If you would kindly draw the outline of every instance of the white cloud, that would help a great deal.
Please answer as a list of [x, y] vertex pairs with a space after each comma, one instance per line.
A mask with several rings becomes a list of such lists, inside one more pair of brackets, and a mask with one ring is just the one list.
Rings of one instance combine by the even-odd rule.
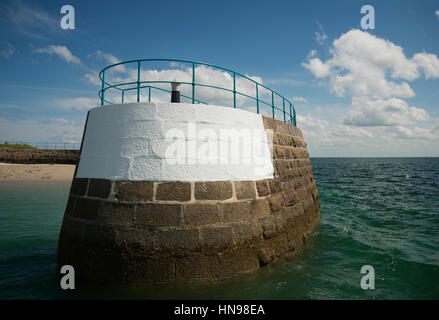
[[0, 137], [5, 141], [13, 142], [17, 141], [32, 142], [47, 142], [70, 143], [80, 143], [83, 130], [83, 121], [80, 122], [61, 118], [54, 118], [47, 120], [23, 119], [15, 119], [0, 117]]
[[338, 125], [333, 129], [333, 133], [335, 136], [339, 136], [343, 138], [347, 137], [366, 138], [373, 138], [373, 134], [369, 131], [362, 128], [348, 126]]
[[328, 121], [319, 119], [314, 117], [311, 115], [301, 116], [303, 115], [297, 115], [297, 119], [298, 125], [301, 128], [306, 131], [310, 129], [314, 129], [319, 128], [317, 129], [323, 130], [327, 127], [328, 123]]
[[436, 55], [427, 53], [417, 53], [411, 58], [407, 58], [403, 52], [403, 48], [394, 44], [388, 40], [382, 39], [361, 30], [350, 30], [334, 41], [330, 50], [330, 58], [326, 61], [321, 60], [313, 54], [303, 66], [314, 74], [315, 78], [324, 78], [328, 79], [331, 92], [340, 97], [350, 96], [352, 101], [348, 114], [344, 120], [345, 124], [360, 126], [389, 126], [413, 124], [417, 121], [423, 121], [430, 118], [425, 110], [408, 105], [403, 99], [415, 96], [415, 92], [406, 81], [412, 81], [420, 77], [423, 72], [426, 79], [439, 77], [439, 60]]
[[63, 118], [49, 118], [48, 120], [44, 120], [41, 122], [48, 124], [54, 124], [67, 125], [76, 126], [78, 125], [77, 121], [69, 119]]
[[327, 39], [328, 38], [322, 26], [319, 22], [316, 22], [317, 26], [318, 24], [319, 31], [317, 31], [313, 34], [315, 34], [315, 38], [318, 44], [322, 45]]
[[[404, 54], [403, 48], [389, 41], [359, 30], [350, 30], [334, 40], [329, 51], [329, 59], [321, 60], [314, 49], [308, 56], [302, 66], [313, 74], [317, 78], [328, 84], [329, 91], [336, 96], [350, 98], [350, 104], [344, 108], [336, 108], [330, 112], [322, 109], [311, 116], [297, 115], [298, 125], [302, 130], [307, 141], [312, 156], [404, 156], [414, 155], [436, 156], [439, 149], [439, 123], [437, 119], [428, 114], [426, 110], [412, 105], [405, 99], [415, 96], [415, 92], [409, 83], [422, 77], [426, 79], [439, 78], [439, 59], [435, 54], [420, 52], [409, 57]], [[316, 115], [329, 117], [325, 120], [316, 118]]]
[[418, 127], [408, 127], [396, 126], [391, 129], [391, 132], [399, 138], [410, 139], [422, 139], [433, 140], [438, 138], [438, 134], [436, 134], [431, 130], [426, 128]]
[[55, 99], [51, 102], [55, 107], [60, 109], [67, 110], [82, 112], [87, 111], [91, 109], [100, 105], [98, 98], [79, 97], [77, 98], [71, 98]]
[[37, 48], [35, 51], [38, 53], [47, 53], [51, 55], [54, 54], [66, 62], [70, 63], [81, 64], [81, 62], [79, 58], [73, 55], [69, 49], [65, 46], [57, 45], [50, 45], [50, 46], [43, 48]]
[[45, 11], [37, 6], [33, 1], [31, 5], [20, 0], [11, 0], [9, 1], [2, 1], [0, 4], [0, 12], [4, 13], [12, 27], [11, 30], [16, 31], [28, 37], [39, 39], [47, 39], [49, 35], [53, 34], [55, 32], [60, 30], [58, 18], [52, 17]]
[[423, 109], [409, 106], [406, 101], [396, 98], [381, 100], [368, 100], [357, 98], [353, 98], [351, 108], [347, 116], [344, 120], [344, 124], [360, 126], [375, 126], [379, 125], [384, 126], [409, 125], [413, 124], [418, 121], [425, 121], [429, 119], [427, 112]]
[[329, 75], [330, 70], [330, 66], [324, 63], [318, 58], [313, 58], [308, 61], [308, 63], [302, 63], [302, 66], [309, 70], [310, 71], [318, 78], [323, 78]]
[[426, 79], [434, 78], [438, 78], [439, 76], [439, 60], [437, 56], [433, 54], [421, 53], [417, 53], [419, 54], [415, 54], [412, 60], [416, 63], [417, 66], [423, 70]]
[[[100, 50], [98, 50], [93, 54], [90, 56], [95, 56], [96, 58], [105, 60], [107, 62], [111, 65], [116, 64], [121, 62], [121, 60], [115, 56], [109, 53], [104, 52]], [[111, 68], [112, 71], [126, 72], [126, 70], [125, 65], [120, 65]]]
[[315, 50], [311, 50], [307, 56], [306, 60], [307, 59], [308, 60], [312, 58], [317, 55], [317, 51]]
[[[104, 52], [100, 50], [93, 53], [88, 55], [88, 58], [92, 58], [91, 57], [106, 61], [110, 65], [116, 64], [121, 62], [121, 60], [115, 56], [109, 53]], [[102, 83], [99, 77], [99, 71], [91, 70], [84, 75], [83, 80], [94, 85], [101, 86]], [[106, 73], [107, 77], [109, 74], [110, 76], [120, 72], [124, 73], [128, 72], [124, 64], [110, 68]]]
[[341, 124], [336, 121], [320, 119], [314, 115], [304, 115], [298, 114], [297, 119], [298, 127], [301, 129], [308, 144], [308, 150], [312, 156], [332, 156], [336, 157], [347, 156], [438, 156], [437, 150], [439, 150], [439, 122], [432, 128], [426, 128], [419, 126], [400, 126], [361, 127]]
[[0, 51], [0, 57], [5, 58], [7, 58], [6, 59], [10, 57], [14, 54], [16, 50], [14, 46], [10, 43], [6, 41], [4, 41], [2, 47]]
[[[188, 84], [181, 84], [180, 89], [182, 102], [190, 102], [192, 97], [192, 66], [184, 63], [171, 62], [166, 66], [162, 64], [160, 68], [155, 68], [154, 62], [142, 62], [140, 76], [142, 81], [159, 81], [150, 85], [154, 87], [151, 91], [151, 101], [170, 101], [170, 93], [162, 91], [171, 89], [170, 83], [160, 83], [160, 81], [168, 81], [187, 82]], [[195, 65], [195, 83], [229, 89], [225, 90], [196, 85], [195, 90], [195, 99], [213, 105], [233, 106], [233, 77], [232, 73], [219, 69], [202, 65]], [[255, 109], [256, 101], [243, 95], [256, 97], [256, 84], [250, 80], [236, 75], [236, 106], [249, 110]], [[106, 83], [117, 84], [137, 81], [138, 74], [137, 63], [130, 63], [106, 69], [105, 76]], [[114, 55], [99, 50], [87, 56], [102, 59], [111, 64], [119, 63], [121, 60]], [[120, 90], [114, 88], [110, 88], [105, 91], [105, 100], [115, 103], [120, 103], [122, 94]], [[98, 71], [91, 70], [83, 76], [83, 80], [97, 86], [102, 86], [98, 75]], [[259, 85], [258, 93], [260, 99], [271, 105], [271, 92]], [[137, 102], [137, 90], [125, 91], [124, 102]], [[297, 84], [294, 79], [271, 79], [268, 83]], [[260, 102], [260, 113], [272, 116], [271, 108]], [[148, 101], [148, 88], [142, 88], [140, 93], [141, 97], [140, 101]], [[259, 83], [265, 84], [261, 77], [245, 74], [245, 76]], [[278, 108], [282, 108], [282, 100], [278, 99], [274, 101]], [[136, 83], [126, 86], [120, 86], [125, 89], [136, 88]], [[278, 119], [282, 118], [282, 112], [275, 115]], [[74, 108], [69, 103], [70, 109]], [[145, 82], [142, 86], [148, 86]]]
[[95, 85], [101, 86], [102, 83], [99, 77], [98, 72], [88, 72], [90, 73], [86, 73], [83, 78], [88, 82]]
[[360, 67], [370, 68], [375, 71], [379, 70], [390, 71], [392, 78], [401, 78], [405, 80], [413, 80], [418, 77], [417, 66], [405, 57], [402, 47], [398, 46], [387, 40], [379, 38], [367, 32], [359, 30], [351, 30], [341, 36], [333, 42], [333, 48], [331, 52], [333, 56], [329, 63], [330, 67], [338, 67], [350, 72], [355, 73], [359, 71]]
[[374, 133], [368, 128], [363, 128], [343, 125], [315, 117], [315, 115], [304, 115], [298, 114], [297, 119], [298, 127], [301, 129], [308, 144], [308, 149], [312, 157], [313, 156], [349, 156], [361, 154], [370, 150], [367, 146], [371, 144], [371, 139], [374, 139]]
[[[140, 75], [142, 81], [169, 81], [186, 82], [190, 84], [182, 84], [180, 90], [182, 97], [181, 102], [187, 102], [191, 101], [192, 93], [192, 67], [182, 63], [171, 62], [168, 70], [166, 67], [159, 69], [153, 69], [154, 63], [143, 62]], [[231, 73], [218, 69], [202, 65], [195, 66], [195, 82], [212, 86], [215, 86], [233, 90], [233, 77]], [[233, 93], [230, 91], [200, 86], [195, 86], [195, 98], [206, 103], [228, 106], [233, 106]], [[105, 77], [106, 82], [113, 84], [117, 84], [137, 81], [138, 72], [137, 67], [137, 63], [131, 63], [110, 68], [106, 70]], [[158, 83], [151, 83], [151, 86], [159, 88], [151, 90], [151, 101], [170, 101], [170, 94], [161, 90], [171, 90], [170, 83]], [[256, 96], [256, 86], [254, 82], [236, 75], [236, 91], [254, 97]], [[120, 59], [113, 55], [99, 50], [88, 56], [98, 58], [106, 61], [111, 64], [119, 63]], [[111, 88], [105, 91], [105, 96], [106, 100], [116, 103], [121, 103], [121, 91]], [[245, 97], [237, 93], [236, 98], [237, 107], [250, 108], [256, 104], [254, 100]], [[85, 74], [83, 78], [86, 81], [97, 86], [101, 86], [101, 81], [98, 75], [98, 71], [90, 71]], [[259, 87], [259, 98], [271, 104], [271, 93], [263, 87]], [[125, 91], [124, 102], [133, 102], [137, 101], [136, 90]], [[141, 91], [141, 97], [140, 101], [147, 101], [148, 97], [148, 89], [144, 87]], [[245, 76], [263, 85], [262, 77], [246, 75]], [[265, 105], [260, 104], [260, 111], [264, 113]], [[123, 88], [133, 88], [137, 85], [133, 84]], [[272, 81], [277, 82], [279, 78]], [[141, 84], [145, 86], [148, 84]]]
[[[192, 67], [174, 69], [146, 69], [146, 62], [144, 67], [142, 67], [140, 75], [142, 81], [174, 81], [192, 83]], [[215, 86], [233, 90], [233, 78], [231, 73], [225, 71], [206, 66], [201, 65], [195, 67], [195, 82], [212, 86]], [[228, 106], [233, 106], [233, 93], [229, 91], [200, 86], [196, 86], [195, 91], [195, 98], [210, 104], [216, 104]], [[106, 71], [106, 81], [112, 84], [131, 82], [137, 81], [137, 65], [132, 64], [125, 66], [125, 70], [114, 70], [123, 72]], [[237, 76], [236, 79], [236, 91], [254, 97], [256, 96], [256, 87], [255, 83], [247, 79]], [[238, 106], [248, 107], [248, 105], [255, 105], [255, 101], [238, 94], [236, 96], [236, 102]], [[180, 88], [181, 94], [192, 98], [192, 84], [182, 84]], [[271, 96], [265, 88], [259, 86], [259, 98], [271, 102]], [[105, 92], [108, 98], [114, 96], [116, 101], [120, 101], [120, 91], [115, 89], [110, 89]], [[171, 90], [170, 83], [151, 83], [152, 86], [167, 90]], [[89, 82], [98, 80], [98, 78], [89, 73], [84, 76]], [[245, 75], [249, 78], [262, 84], [263, 82], [261, 77]], [[169, 101], [170, 97], [168, 93], [160, 95], [165, 101]], [[161, 91], [153, 89], [151, 94], [156, 96]], [[189, 101], [188, 99], [182, 98], [182, 101]]]
[[436, 10], [435, 13], [437, 18], [439, 19], [439, 10]]
[[115, 64], [121, 62], [118, 58], [111, 54], [103, 52], [104, 51], [98, 50], [95, 53], [95, 55], [99, 58], [101, 58], [105, 60], [111, 64]]
[[291, 77], [287, 78], [264, 78], [264, 82], [266, 85], [273, 86], [281, 85], [294, 86], [302, 86], [308, 83], [306, 81], [293, 78], [294, 76], [293, 74]]
[[[419, 77], [419, 69], [428, 70], [428, 76], [434, 76], [436, 66], [427, 68], [427, 63], [435, 60], [431, 56], [424, 54], [407, 60], [402, 48], [388, 41], [359, 30], [351, 30], [334, 41], [330, 52], [331, 58], [324, 62], [315, 57], [302, 64], [318, 78], [329, 77], [332, 91], [338, 96], [353, 95], [368, 95], [380, 98], [400, 97], [405, 98], [414, 96], [414, 92], [406, 81], [411, 81]], [[399, 82], [387, 79], [388, 72], [393, 80], [404, 80]]]
[[295, 102], [299, 102], [308, 103], [308, 100], [306, 98], [302, 97], [298, 96], [300, 97], [293, 97], [292, 101]]

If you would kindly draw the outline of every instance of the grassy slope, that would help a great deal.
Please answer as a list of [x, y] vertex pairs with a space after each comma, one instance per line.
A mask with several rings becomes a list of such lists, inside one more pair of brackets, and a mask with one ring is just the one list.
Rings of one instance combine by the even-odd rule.
[[7, 148], [24, 149], [36, 149], [26, 144], [0, 144], [0, 149]]

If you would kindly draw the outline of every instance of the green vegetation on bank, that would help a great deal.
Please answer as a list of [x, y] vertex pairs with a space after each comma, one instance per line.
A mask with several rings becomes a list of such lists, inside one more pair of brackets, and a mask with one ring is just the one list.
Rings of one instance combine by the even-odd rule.
[[4, 142], [6, 143], [0, 144], [0, 149], [8, 148], [23, 149], [35, 149], [35, 148], [27, 144], [9, 144], [8, 142]]

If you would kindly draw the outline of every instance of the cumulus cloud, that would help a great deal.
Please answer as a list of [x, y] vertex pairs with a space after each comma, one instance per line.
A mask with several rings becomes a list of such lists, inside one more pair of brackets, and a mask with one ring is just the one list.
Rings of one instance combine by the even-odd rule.
[[326, 61], [322, 61], [313, 53], [302, 65], [318, 78], [327, 79], [331, 92], [340, 97], [350, 96], [352, 101], [348, 115], [344, 120], [344, 124], [360, 126], [390, 126], [412, 124], [417, 121], [423, 121], [429, 118], [425, 110], [408, 105], [404, 99], [414, 97], [415, 93], [408, 83], [424, 75], [426, 79], [439, 78], [439, 60], [436, 55], [428, 53], [417, 53], [411, 58], [405, 56], [403, 48], [385, 39], [382, 39], [361, 30], [350, 30], [334, 41], [330, 50], [330, 58]]
[[433, 54], [423, 53], [419, 53], [414, 55], [413, 59], [412, 59], [417, 66], [423, 70], [426, 79], [434, 78], [438, 78], [439, 76], [439, 60], [437, 56]]
[[50, 45], [50, 46], [43, 48], [37, 48], [34, 52], [41, 53], [46, 53], [52, 55], [54, 54], [66, 62], [71, 63], [77, 64], [81, 64], [81, 62], [79, 58], [73, 55], [69, 49], [65, 46], [57, 45]]
[[[361, 30], [351, 30], [334, 41], [330, 52], [331, 58], [324, 62], [315, 56], [302, 65], [318, 78], [329, 78], [332, 91], [338, 96], [353, 95], [368, 95], [380, 98], [398, 97], [407, 98], [414, 96], [414, 92], [407, 82], [419, 78], [421, 69], [427, 77], [439, 77], [439, 67], [437, 58], [434, 54], [419, 53], [409, 60], [405, 55], [402, 48], [387, 40], [379, 38]], [[389, 74], [392, 80], [388, 79], [387, 74]]]
[[[334, 113], [317, 113], [305, 116], [299, 113], [297, 116], [298, 124], [307, 140], [311, 155], [352, 156], [383, 156], [420, 155], [437, 156], [439, 145], [439, 123], [437, 119], [428, 114], [425, 109], [412, 105], [407, 99], [415, 96], [415, 92], [409, 83], [420, 78], [431, 79], [439, 78], [439, 59], [435, 54], [423, 52], [416, 53], [412, 56], [407, 56], [402, 47], [389, 41], [360, 30], [350, 30], [334, 40], [329, 50], [329, 57], [325, 60], [319, 58], [315, 50], [311, 51], [302, 66], [327, 85], [330, 92], [336, 96], [350, 98], [347, 108], [335, 108]], [[327, 116], [332, 120], [328, 121], [317, 118], [317, 115]]]
[[310, 71], [318, 78], [323, 78], [329, 75], [330, 70], [330, 66], [324, 63], [318, 58], [311, 58], [313, 59], [309, 59], [307, 63], [302, 63], [302, 66], [309, 70]]

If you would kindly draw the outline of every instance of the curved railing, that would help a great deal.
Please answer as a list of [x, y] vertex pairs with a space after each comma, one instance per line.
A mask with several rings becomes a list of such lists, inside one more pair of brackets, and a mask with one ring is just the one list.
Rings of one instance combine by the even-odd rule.
[[[296, 126], [296, 113], [292, 102], [273, 90], [247, 76], [229, 69], [210, 64], [186, 60], [170, 59], [142, 59], [138, 60], [132, 60], [118, 63], [108, 66], [100, 71], [99, 76], [102, 86], [99, 95], [102, 107], [107, 103], [111, 104], [116, 103], [109, 100], [107, 95], [110, 90], [117, 90], [121, 93], [120, 103], [126, 102], [126, 93], [135, 89], [137, 102], [141, 102], [141, 89], [148, 89], [148, 96], [147, 100], [151, 102], [151, 91], [154, 90], [171, 93], [172, 91], [159, 86], [176, 82], [183, 85], [187, 85], [191, 87], [191, 94], [180, 94], [181, 97], [188, 99], [193, 103], [209, 104], [210, 103], [196, 98], [196, 87], [218, 90], [229, 93], [233, 95], [233, 108], [239, 107], [237, 101], [241, 97], [245, 99], [249, 99], [256, 102], [256, 112], [261, 114], [261, 107], [271, 108], [271, 116], [275, 119], [282, 120]], [[173, 64], [189, 64], [192, 68], [185, 69], [191, 71], [190, 75], [192, 79], [188, 81], [181, 81], [177, 79], [165, 80], [155, 80], [141, 79], [141, 65], [148, 62], [165, 62]], [[206, 83], [196, 82], [196, 71], [199, 66], [210, 68], [213, 70], [220, 70], [223, 77], [230, 78], [232, 85], [228, 88]], [[135, 68], [130, 71], [137, 71], [137, 76], [123, 80], [117, 78], [113, 81], [106, 79], [106, 75], [127, 72], [126, 66], [135, 64]], [[243, 79], [254, 85], [254, 95], [249, 92], [249, 87], [240, 91], [237, 84], [238, 78]], [[260, 92], [265, 89], [264, 95]], [[268, 101], [262, 97], [268, 97]]]

